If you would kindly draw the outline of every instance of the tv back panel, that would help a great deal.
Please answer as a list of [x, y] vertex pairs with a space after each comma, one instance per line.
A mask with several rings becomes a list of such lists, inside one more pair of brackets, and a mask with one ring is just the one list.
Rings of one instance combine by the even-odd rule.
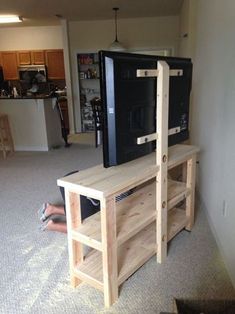
[[157, 69], [157, 63], [160, 59], [166, 61], [171, 69], [183, 69], [183, 75], [170, 77], [169, 92], [169, 129], [178, 127], [180, 132], [169, 136], [168, 141], [169, 145], [173, 145], [188, 139], [189, 135], [188, 127], [189, 117], [189, 104], [192, 75], [192, 64], [190, 59], [135, 54], [119, 52], [99, 51], [101, 82], [101, 97], [103, 105], [104, 114], [103, 125], [103, 156], [104, 166], [108, 167], [121, 164], [132, 160], [150, 153], [155, 149], [156, 143], [152, 142], [137, 145], [137, 138], [156, 132], [156, 89], [157, 79], [153, 77], [137, 77], [136, 73], [138, 69]]

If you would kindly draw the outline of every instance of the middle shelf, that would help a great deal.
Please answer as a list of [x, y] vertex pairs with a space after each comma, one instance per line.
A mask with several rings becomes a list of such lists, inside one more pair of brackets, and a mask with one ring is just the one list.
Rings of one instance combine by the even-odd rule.
[[[154, 180], [153, 182], [138, 189], [131, 195], [116, 203], [116, 211], [117, 241], [117, 245], [120, 246], [126, 241], [147, 226], [156, 220], [156, 212], [155, 208], [156, 200], [155, 196], [156, 194], [156, 184]], [[102, 252], [101, 229], [101, 224], [100, 211], [84, 220], [81, 226], [71, 231], [71, 238]], [[172, 209], [174, 206], [190, 194], [190, 189], [186, 187], [186, 183], [170, 180], [168, 180], [168, 210]]]

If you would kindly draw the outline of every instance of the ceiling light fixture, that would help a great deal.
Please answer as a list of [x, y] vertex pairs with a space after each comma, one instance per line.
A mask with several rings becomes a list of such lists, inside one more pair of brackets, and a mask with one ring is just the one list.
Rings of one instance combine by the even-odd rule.
[[14, 15], [0, 15], [0, 23], [14, 23], [21, 22], [23, 21], [22, 17]]
[[125, 49], [122, 44], [118, 41], [117, 30], [117, 11], [120, 9], [116, 7], [114, 7], [113, 10], [115, 13], [115, 38], [114, 42], [110, 45], [109, 50], [114, 51], [124, 51]]

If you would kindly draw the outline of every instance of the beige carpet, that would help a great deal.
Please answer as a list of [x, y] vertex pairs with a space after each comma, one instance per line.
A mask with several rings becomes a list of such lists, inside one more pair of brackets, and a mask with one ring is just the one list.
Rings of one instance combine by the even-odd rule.
[[[168, 245], [168, 258], [162, 266], [156, 263], [156, 257], [151, 258], [148, 262], [130, 277], [120, 288], [118, 301], [108, 310], [103, 308], [103, 293], [83, 283], [75, 289], [69, 285], [69, 270], [67, 240], [66, 235], [52, 232], [43, 232], [38, 229], [39, 223], [37, 210], [43, 202], [60, 203], [62, 200], [55, 180], [72, 170], [87, 168], [102, 162], [102, 147], [94, 148], [84, 135], [78, 140], [84, 140], [84, 144], [74, 144], [67, 148], [63, 147], [47, 152], [18, 152], [4, 160], [0, 154], [0, 250], [1, 254], [0, 273], [0, 314], [105, 314], [157, 314], [163, 311], [171, 312], [173, 298], [212, 299], [210, 300], [235, 298], [235, 293], [213, 236], [210, 230], [204, 210], [197, 204], [195, 225], [191, 233], [184, 231], [180, 232]], [[92, 135], [88, 134], [88, 138], [92, 139]]]

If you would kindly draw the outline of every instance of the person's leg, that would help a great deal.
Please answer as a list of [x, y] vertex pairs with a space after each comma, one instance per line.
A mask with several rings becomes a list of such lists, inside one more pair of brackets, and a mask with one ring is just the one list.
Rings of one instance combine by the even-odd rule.
[[53, 215], [65, 215], [65, 210], [63, 205], [59, 206], [60, 205], [49, 204], [49, 202], [44, 213], [46, 217]]
[[46, 221], [48, 217], [50, 217], [52, 215], [65, 215], [65, 209], [63, 205], [59, 206], [60, 205], [55, 205], [48, 203], [44, 203], [43, 206], [38, 212], [40, 216], [41, 217], [39, 217], [42, 222]]
[[42, 229], [44, 230], [55, 231], [63, 233], [67, 233], [67, 226], [66, 222], [55, 222], [52, 220], [48, 220], [48, 221], [44, 228]]
[[[100, 210], [100, 205], [99, 201], [92, 199], [90, 199], [82, 195], [80, 195], [81, 209], [81, 216], [82, 220], [94, 214]], [[63, 187], [60, 187], [61, 196], [62, 196], [64, 202], [65, 204], [65, 192]], [[76, 170], [65, 175], [64, 177], [68, 176], [69, 175], [74, 174], [79, 172], [79, 170]], [[66, 209], [65, 207], [65, 211], [66, 213]]]

